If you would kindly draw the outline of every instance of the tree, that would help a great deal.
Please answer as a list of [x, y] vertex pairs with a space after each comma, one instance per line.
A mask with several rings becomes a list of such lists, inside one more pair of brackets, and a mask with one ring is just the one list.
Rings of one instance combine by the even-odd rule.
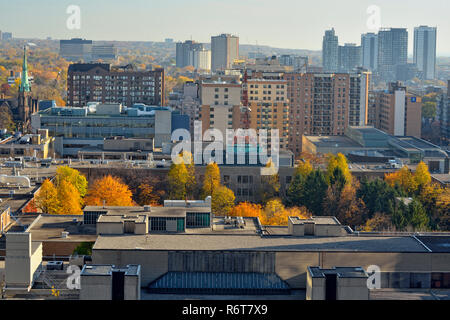
[[419, 201], [415, 199], [413, 199], [413, 200], [408, 206], [408, 214], [410, 218], [410, 223], [412, 227], [413, 227], [415, 231], [422, 231], [426, 230], [429, 222], [429, 218], [426, 213], [423, 207]]
[[15, 129], [15, 125], [13, 120], [13, 116], [8, 106], [6, 105], [1, 105], [0, 108], [0, 129], [6, 129], [9, 131], [14, 131]]
[[293, 178], [290, 184], [286, 193], [286, 202], [288, 206], [302, 205], [302, 198], [304, 186], [306, 179], [309, 175], [309, 174], [300, 173], [296, 173], [293, 177]]
[[422, 104], [422, 118], [427, 119], [435, 118], [436, 117], [437, 107], [437, 103], [435, 102], [427, 101]]
[[324, 215], [334, 216], [342, 223], [346, 225], [359, 226], [365, 223], [367, 218], [366, 215], [366, 208], [362, 199], [356, 197], [356, 191], [353, 185], [340, 186], [336, 184], [328, 188], [327, 194], [324, 203]]
[[[261, 176], [261, 189], [260, 191], [261, 195], [261, 199], [263, 203], [267, 203], [267, 201], [276, 197], [279, 195], [280, 185], [279, 179], [279, 175], [277, 173], [273, 173], [275, 174]], [[274, 163], [270, 160], [269, 160], [266, 166], [266, 168], [274, 168]]]
[[220, 175], [220, 171], [218, 166], [215, 162], [211, 162], [206, 166], [203, 183], [202, 192], [203, 197], [205, 198], [205, 197], [213, 195], [215, 189], [219, 187], [221, 179]]
[[159, 201], [160, 195], [154, 192], [153, 190], [153, 186], [143, 183], [139, 185], [137, 197], [138, 201], [137, 201], [140, 206], [150, 205], [155, 206], [157, 205]]
[[300, 175], [304, 178], [306, 178], [313, 170], [313, 168], [309, 160], [305, 160], [307, 161], [302, 162], [296, 167], [294, 175]]
[[414, 174], [414, 179], [418, 187], [418, 188], [422, 188], [427, 185], [431, 183], [432, 179], [428, 169], [428, 167], [422, 160], [417, 166], [416, 170]]
[[261, 217], [262, 210], [262, 206], [259, 204], [254, 204], [247, 202], [242, 202], [237, 205], [233, 207], [229, 214], [230, 216], [241, 217]]
[[392, 187], [386, 182], [380, 179], [369, 181], [366, 179], [362, 179], [360, 187], [357, 192], [357, 198], [362, 199], [368, 211], [368, 217], [372, 218], [375, 213], [378, 212], [388, 214], [392, 214], [395, 206], [396, 198], [396, 190]]
[[59, 182], [57, 189], [57, 197], [59, 206], [58, 207], [58, 214], [67, 215], [80, 215], [83, 213], [81, 207], [81, 200], [80, 195], [78, 191], [69, 181], [64, 179]]
[[188, 180], [188, 172], [184, 162], [177, 163], [172, 163], [168, 174], [169, 194], [170, 199], [175, 200], [182, 200], [186, 199], [187, 193], [186, 187]]
[[396, 172], [389, 174], [385, 174], [385, 180], [391, 187], [395, 187], [397, 184], [408, 196], [412, 196], [417, 190], [418, 186], [417, 182], [411, 172], [407, 166], [403, 166], [401, 169]]
[[132, 194], [127, 185], [122, 182], [120, 178], [114, 177], [108, 175], [104, 177], [96, 180], [92, 184], [89, 189], [86, 198], [86, 205], [99, 206], [103, 205], [103, 203], [108, 206], [133, 206]]
[[218, 186], [214, 191], [212, 195], [212, 212], [217, 216], [223, 216], [228, 215], [234, 206], [235, 196], [232, 190], [224, 186]]
[[43, 213], [52, 214], [57, 214], [59, 206], [56, 188], [50, 180], [46, 179], [41, 186], [35, 198], [36, 205]]
[[88, 187], [88, 183], [86, 179], [78, 170], [71, 168], [67, 166], [61, 166], [63, 167], [58, 167], [56, 171], [56, 184], [59, 185], [60, 181], [65, 180], [71, 183], [78, 191], [81, 197], [83, 197], [86, 195]]
[[339, 168], [345, 180], [345, 184], [349, 184], [352, 183], [352, 176], [346, 158], [343, 154], [339, 153], [336, 156], [332, 155], [328, 155], [328, 160], [327, 173], [326, 178], [329, 184], [331, 184], [331, 181], [335, 172], [336, 168]]
[[376, 213], [373, 217], [367, 221], [363, 229], [363, 231], [369, 232], [374, 231], [387, 231], [392, 230], [392, 225], [390, 217], [385, 214], [380, 213]]
[[307, 177], [305, 181], [299, 197], [299, 203], [294, 204], [297, 206], [304, 206], [311, 212], [316, 215], [323, 215], [323, 203], [328, 187], [325, 176], [323, 174], [320, 170], [315, 170]]

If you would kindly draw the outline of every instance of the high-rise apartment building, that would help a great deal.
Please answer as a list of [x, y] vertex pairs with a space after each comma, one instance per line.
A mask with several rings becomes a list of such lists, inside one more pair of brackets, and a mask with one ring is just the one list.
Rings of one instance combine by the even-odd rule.
[[325, 34], [323, 38], [322, 54], [323, 68], [324, 72], [338, 72], [339, 68], [339, 49], [338, 38], [335, 34], [334, 27], [333, 29], [325, 31]]
[[196, 49], [189, 51], [189, 65], [193, 65], [195, 69], [200, 70], [211, 70], [211, 51], [203, 48], [204, 49]]
[[362, 66], [361, 55], [361, 46], [356, 46], [356, 44], [345, 44], [344, 46], [340, 46], [338, 51], [339, 55], [339, 72], [346, 73], [354, 71], [358, 68]]
[[68, 90], [67, 97], [69, 106], [78, 107], [83, 107], [89, 102], [112, 103], [121, 103], [126, 106], [130, 107], [134, 104], [141, 103], [148, 105], [164, 106], [164, 69], [160, 68], [153, 70], [135, 70], [132, 66], [118, 67], [113, 67], [109, 64], [99, 64], [101, 63], [89, 64], [78, 63], [69, 65], [67, 82]]
[[366, 33], [361, 36], [362, 63], [363, 67], [374, 72], [377, 68], [378, 62], [378, 35], [374, 33]]
[[287, 55], [281, 55], [279, 59], [279, 62], [281, 66], [287, 66], [292, 67], [292, 71], [302, 73], [307, 72], [308, 69], [309, 59], [307, 56]]
[[239, 59], [239, 37], [228, 34], [223, 34], [211, 37], [211, 66], [213, 71], [227, 69], [231, 68], [235, 60]]
[[441, 136], [441, 144], [445, 146], [450, 146], [450, 80], [448, 80], [448, 84], [447, 93], [443, 93], [439, 98], [437, 106], [437, 118], [440, 122]]
[[201, 104], [200, 118], [202, 122], [202, 131], [204, 132], [208, 129], [214, 128], [220, 130], [223, 136], [223, 142], [226, 143], [226, 129], [236, 129], [240, 128], [241, 112], [241, 85], [240, 81], [225, 81], [218, 79], [220, 80], [201, 80], [199, 91], [200, 102]]
[[389, 134], [397, 136], [413, 136], [419, 138], [421, 137], [421, 97], [408, 93], [406, 87], [401, 85], [399, 82], [389, 83], [389, 89], [385, 91], [380, 91], [376, 92], [376, 113], [377, 117], [375, 126], [379, 129], [384, 131]]
[[266, 79], [249, 79], [247, 83], [248, 92], [250, 128], [257, 130], [264, 129], [269, 131], [273, 129], [278, 129], [279, 139], [279, 145], [280, 149], [284, 149], [288, 148], [289, 122], [289, 103], [287, 93], [287, 81], [283, 79], [282, 80]]
[[378, 36], [378, 72], [381, 79], [385, 81], [395, 81], [397, 78], [396, 71], [398, 65], [403, 65], [407, 64], [408, 52], [408, 34], [407, 29], [401, 28], [392, 28], [388, 29], [380, 29]]
[[176, 44], [176, 66], [180, 68], [182, 68], [188, 66], [192, 66], [192, 59], [190, 56], [194, 50], [203, 50], [204, 48], [204, 44], [195, 42], [196, 41], [188, 40], [183, 43], [184, 42], [180, 42]]
[[348, 125], [365, 125], [367, 116], [370, 72], [359, 72], [354, 74], [342, 73], [286, 73], [284, 77], [287, 81], [290, 110], [289, 119], [289, 149], [298, 156], [302, 150], [302, 135], [343, 135]]
[[423, 75], [423, 80], [431, 80], [435, 79], [436, 65], [436, 50], [437, 28], [435, 27], [421, 26], [414, 29], [414, 62], [419, 70]]

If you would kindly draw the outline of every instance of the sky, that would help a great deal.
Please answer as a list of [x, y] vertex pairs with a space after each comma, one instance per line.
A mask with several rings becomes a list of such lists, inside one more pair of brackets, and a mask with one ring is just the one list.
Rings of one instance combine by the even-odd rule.
[[[409, 30], [409, 54], [412, 55], [414, 27], [421, 25], [438, 27], [438, 38], [437, 51], [439, 56], [450, 56], [450, 0], [278, 0], [0, 0], [0, 30], [13, 32], [14, 37], [25, 38], [47, 38], [62, 39], [78, 37], [94, 40], [162, 41], [166, 38], [172, 38], [176, 41], [191, 39], [201, 42], [209, 42], [212, 35], [227, 33], [238, 35], [242, 44], [257, 44], [281, 48], [321, 50], [324, 31], [334, 27], [341, 43], [360, 43], [361, 33], [374, 32], [368, 25], [368, 21], [380, 21], [382, 27], [403, 27]], [[77, 5], [80, 9], [80, 29], [70, 30], [66, 23], [70, 15], [65, 12], [70, 5]], [[379, 20], [376, 14], [366, 12], [372, 6], [379, 8]]]

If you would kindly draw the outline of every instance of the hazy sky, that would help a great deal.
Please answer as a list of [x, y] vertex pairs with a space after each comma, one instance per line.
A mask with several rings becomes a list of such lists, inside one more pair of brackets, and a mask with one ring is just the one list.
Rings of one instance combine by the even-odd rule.
[[[273, 0], [0, 0], [0, 30], [13, 32], [15, 37], [63, 38], [80, 37], [96, 40], [128, 40], [161, 41], [165, 38], [173, 38], [177, 41], [191, 38], [201, 42], [209, 42], [211, 35], [222, 33], [230, 33], [238, 35], [241, 43], [267, 45], [284, 48], [321, 50], [323, 32], [328, 28], [335, 27], [340, 43], [360, 43], [360, 34], [372, 31], [367, 28], [368, 6], [375, 5], [380, 8], [381, 26], [386, 27], [407, 27], [409, 32], [409, 54], [412, 55], [413, 27], [421, 25], [438, 26], [438, 54], [450, 56], [450, 0]], [[78, 5], [81, 9], [81, 30], [70, 30], [65, 26], [69, 16], [66, 12], [68, 5]]]

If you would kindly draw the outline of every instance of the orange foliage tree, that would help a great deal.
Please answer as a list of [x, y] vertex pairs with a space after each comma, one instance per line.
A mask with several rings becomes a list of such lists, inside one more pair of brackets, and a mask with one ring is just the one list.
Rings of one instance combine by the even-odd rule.
[[95, 180], [93, 184], [89, 187], [88, 193], [85, 199], [86, 205], [100, 206], [104, 204], [108, 206], [133, 206], [132, 193], [127, 185], [123, 183], [121, 179], [110, 175], [105, 176], [105, 177]]

